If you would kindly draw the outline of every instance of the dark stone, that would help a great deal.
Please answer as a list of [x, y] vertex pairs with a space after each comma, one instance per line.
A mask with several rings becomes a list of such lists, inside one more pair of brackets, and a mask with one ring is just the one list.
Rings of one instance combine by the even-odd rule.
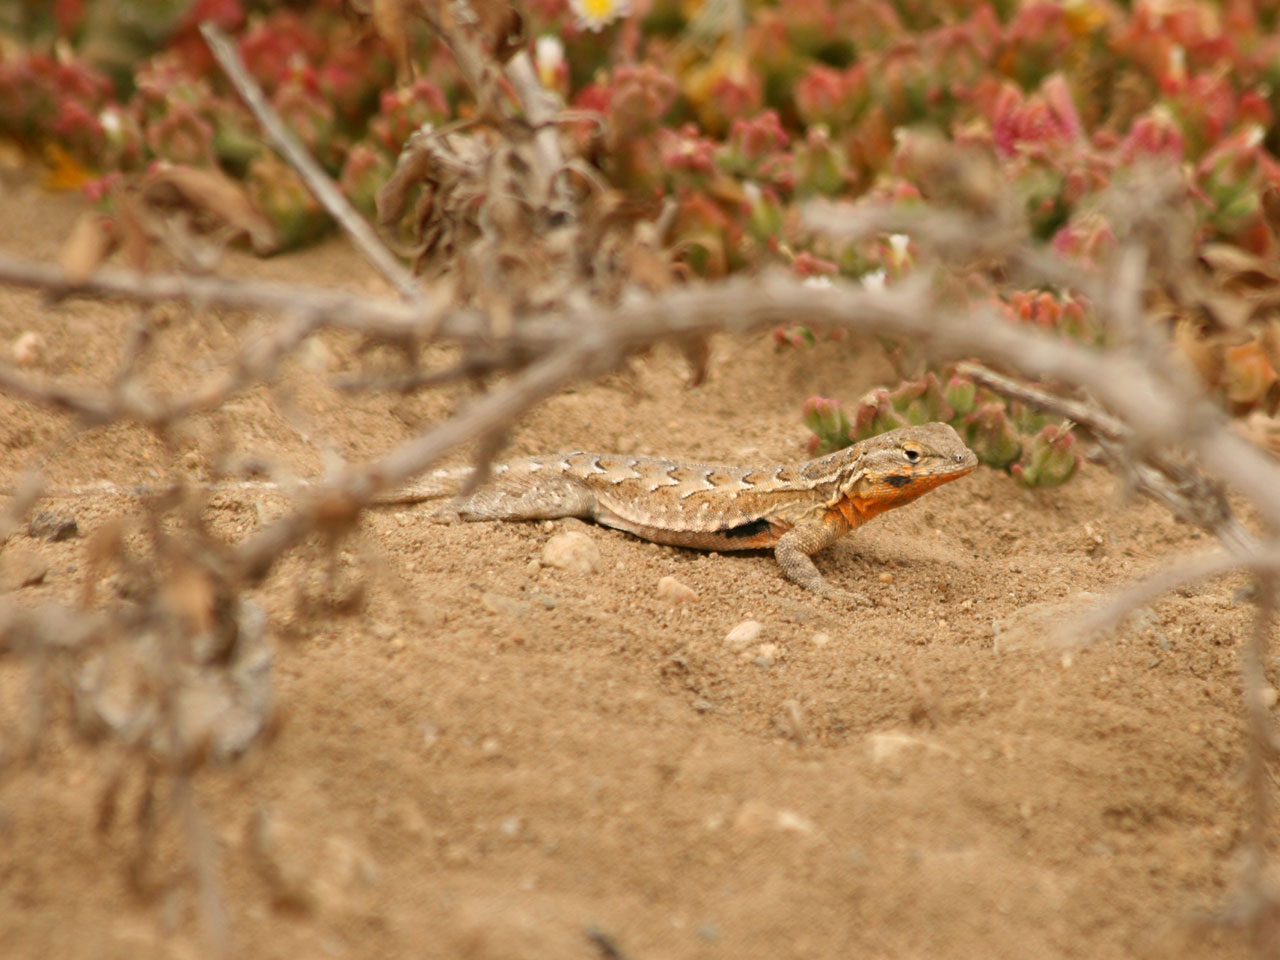
[[77, 520], [72, 516], [52, 511], [42, 511], [32, 518], [29, 523], [27, 532], [30, 537], [55, 542], [71, 539], [79, 535]]

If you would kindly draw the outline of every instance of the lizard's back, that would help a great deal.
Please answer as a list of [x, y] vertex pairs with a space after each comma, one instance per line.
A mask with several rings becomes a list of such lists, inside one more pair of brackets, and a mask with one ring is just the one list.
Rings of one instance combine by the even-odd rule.
[[[807, 484], [802, 465], [743, 466], [670, 460], [654, 457], [576, 451], [560, 455], [528, 457], [493, 466], [491, 476], [479, 490], [453, 504], [449, 511], [466, 520], [515, 519], [549, 519], [574, 515], [627, 531], [656, 542], [718, 550], [754, 549], [771, 546], [797, 519], [788, 517], [787, 501]], [[469, 470], [441, 471], [397, 497], [397, 502], [440, 497], [454, 493], [467, 478]]]

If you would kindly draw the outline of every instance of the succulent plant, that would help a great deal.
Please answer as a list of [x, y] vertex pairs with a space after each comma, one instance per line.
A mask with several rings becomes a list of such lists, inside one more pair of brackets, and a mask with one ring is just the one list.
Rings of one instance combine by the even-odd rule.
[[829, 452], [898, 427], [934, 421], [949, 422], [972, 448], [982, 464], [1008, 472], [1023, 484], [1032, 487], [1060, 485], [1070, 479], [1081, 461], [1073, 435], [1056, 422], [1017, 403], [1009, 403], [962, 376], [949, 376], [945, 384], [932, 371], [920, 380], [904, 382], [894, 390], [876, 389], [865, 395], [849, 416], [837, 399], [811, 396], [803, 406], [803, 420], [812, 433], [808, 449], [816, 455]]
[[[683, 267], [710, 278], [778, 263], [816, 280], [835, 272], [873, 287], [897, 282], [915, 269], [920, 252], [908, 239], [883, 237], [844, 246], [805, 234], [796, 207], [814, 196], [860, 197], [902, 206], [928, 202], [983, 217], [1019, 209], [1034, 235], [1088, 269], [1105, 269], [1125, 234], [1096, 201], [1102, 193], [1157, 159], [1182, 172], [1201, 261], [1218, 264], [1215, 245], [1257, 259], [1247, 271], [1207, 269], [1203, 282], [1228, 287], [1238, 320], [1218, 322], [1223, 296], [1202, 316], [1175, 316], [1181, 349], [1228, 409], [1271, 415], [1280, 405], [1272, 331], [1276, 306], [1238, 277], [1280, 277], [1280, 42], [1273, 4], [1083, 0], [856, 0], [723, 3], [524, 0], [527, 42], [540, 82], [577, 110], [559, 128], [596, 182], [641, 205], [665, 195], [677, 204], [668, 240]], [[0, 133], [51, 165], [50, 185], [73, 187], [118, 171], [138, 180], [157, 159], [240, 177], [289, 243], [304, 243], [321, 232], [324, 219], [293, 176], [267, 152], [257, 125], [211, 61], [196, 26], [208, 18], [235, 32], [245, 64], [287, 122], [366, 212], [413, 132], [477, 116], [477, 105], [442, 41], [414, 18], [392, 37], [369, 3], [325, 0], [306, 5], [249, 0], [62, 0], [49, 4], [26, 2], [0, 18], [17, 36], [0, 48]], [[1008, 455], [1012, 428], [1024, 482], [1047, 483], [1074, 462], [1069, 433], [1050, 435], [970, 384], [945, 379], [888, 392], [850, 425], [915, 418], [927, 406], [965, 427], [993, 462]], [[952, 282], [974, 300], [994, 296], [1003, 315], [1088, 344], [1105, 338], [1092, 307], [1064, 290], [1009, 290], [997, 272], [976, 269]], [[774, 333], [780, 346], [826, 348], [828, 337], [796, 325]]]

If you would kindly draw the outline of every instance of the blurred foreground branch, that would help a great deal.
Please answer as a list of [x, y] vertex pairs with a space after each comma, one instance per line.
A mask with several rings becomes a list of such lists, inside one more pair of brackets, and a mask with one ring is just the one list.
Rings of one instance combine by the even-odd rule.
[[[1228, 417], [1168, 355], [1163, 325], [1148, 313], [1148, 296], [1195, 298], [1196, 275], [1172, 225], [1163, 182], [1132, 189], [1114, 257], [1092, 271], [1029, 241], [1022, 221], [999, 202], [981, 209], [905, 211], [870, 204], [813, 208], [810, 226], [851, 241], [903, 230], [935, 259], [881, 288], [841, 280], [818, 286], [781, 273], [682, 285], [654, 224], [564, 156], [554, 107], [520, 51], [499, 63], [477, 36], [464, 4], [432, 5], [433, 22], [475, 95], [477, 115], [463, 126], [412, 134], [378, 204], [391, 221], [411, 219], [419, 265], [441, 278], [424, 285], [399, 266], [368, 228], [337, 213], [364, 253], [403, 295], [396, 299], [292, 285], [102, 269], [72, 280], [58, 267], [0, 253], [0, 284], [44, 292], [56, 304], [80, 297], [264, 312], [283, 318], [265, 337], [239, 347], [226, 365], [176, 399], [149, 387], [138, 370], [101, 387], [55, 382], [0, 363], [0, 392], [68, 414], [91, 427], [133, 422], [160, 432], [277, 377], [282, 363], [320, 330], [342, 330], [400, 346], [409, 369], [400, 382], [420, 386], [498, 376], [458, 413], [370, 462], [344, 466], [291, 499], [285, 514], [230, 545], [205, 530], [199, 510], [176, 492], [154, 498], [140, 531], [141, 549], [116, 525], [93, 544], [80, 605], [35, 611], [0, 611], [0, 651], [21, 653], [39, 664], [74, 661], [79, 723], [111, 732], [129, 754], [184, 778], [207, 757], [233, 758], [270, 732], [271, 706], [263, 617], [243, 591], [262, 582], [291, 550], [315, 535], [331, 547], [357, 524], [362, 508], [477, 440], [482, 462], [518, 418], [559, 389], [609, 372], [653, 345], [795, 324], [910, 343], [935, 360], [981, 360], [963, 371], [991, 389], [1067, 416], [1096, 440], [1105, 462], [1128, 485], [1217, 536], [1227, 552], [1166, 569], [1116, 600], [1089, 628], [1111, 623], [1173, 584], [1247, 568], [1259, 583], [1257, 630], [1242, 662], [1256, 821], [1250, 844], [1264, 859], [1269, 795], [1264, 773], [1276, 750], [1270, 715], [1261, 708], [1280, 554], [1280, 467], [1230, 428]], [[946, 294], [945, 271], [956, 262], [982, 262], [985, 274], [1069, 289], [1089, 298], [1107, 331], [1106, 346], [1089, 345], [1006, 319], [991, 305]], [[119, 707], [106, 696], [112, 672], [122, 672], [156, 700]], [[1242, 497], [1261, 520], [1262, 534], [1245, 529], [1229, 506], [1228, 491]], [[415, 348], [439, 343], [457, 348], [438, 370]], [[94, 594], [110, 571], [126, 587], [109, 602]], [[1265, 897], [1250, 921], [1260, 928], [1280, 907]], [[23, 510], [37, 502], [34, 483], [23, 483]], [[300, 173], [309, 165], [278, 137]]]

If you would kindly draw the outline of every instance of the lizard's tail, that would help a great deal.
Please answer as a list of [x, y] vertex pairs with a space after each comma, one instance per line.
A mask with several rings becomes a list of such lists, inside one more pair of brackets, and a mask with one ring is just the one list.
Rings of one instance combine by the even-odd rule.
[[409, 505], [453, 496], [467, 485], [470, 477], [474, 474], [474, 468], [466, 468], [441, 469], [416, 478], [408, 483], [393, 490], [376, 495], [371, 502], [378, 506]]
[[[371, 502], [377, 506], [408, 505], [451, 497], [470, 487], [481, 485], [470, 482], [475, 474], [473, 466], [437, 470], [414, 479], [404, 486], [376, 495]], [[44, 498], [152, 496], [181, 488], [181, 484], [120, 485], [106, 481], [71, 487], [39, 490], [39, 495]], [[274, 493], [286, 496], [292, 493], [304, 493], [324, 486], [322, 482], [307, 481], [279, 482], [263, 480], [219, 481], [191, 486], [212, 493]], [[482, 483], [507, 471], [508, 465], [492, 464], [484, 476], [475, 478]], [[17, 496], [22, 490], [18, 487], [0, 487], [0, 496]]]

